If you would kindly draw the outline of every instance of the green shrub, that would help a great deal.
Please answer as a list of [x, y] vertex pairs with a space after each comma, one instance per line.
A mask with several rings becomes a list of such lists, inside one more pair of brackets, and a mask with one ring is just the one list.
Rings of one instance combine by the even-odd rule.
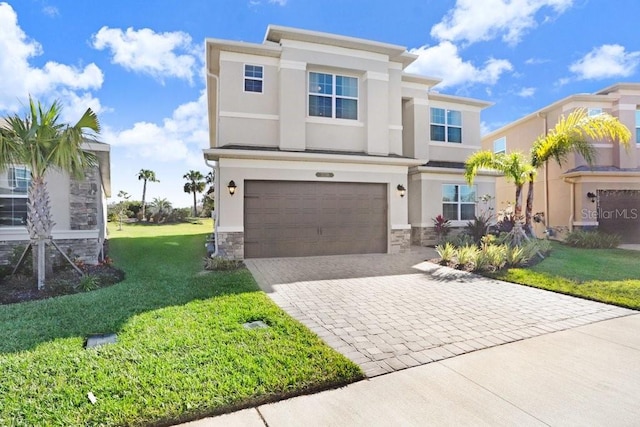
[[95, 290], [100, 287], [100, 280], [98, 276], [89, 275], [85, 275], [79, 280], [81, 281], [77, 284], [77, 288], [85, 292]]
[[475, 243], [472, 237], [466, 233], [461, 233], [454, 236], [452, 236], [446, 239], [446, 242], [451, 244], [456, 247], [462, 247], [471, 245], [475, 245]]
[[515, 246], [515, 247], [507, 247], [505, 257], [506, 266], [511, 267], [516, 267], [521, 266], [525, 264], [529, 261], [528, 254], [524, 247]]
[[484, 252], [487, 262], [489, 268], [494, 271], [499, 270], [504, 267], [506, 261], [508, 246], [502, 245], [490, 244], [485, 247], [482, 252]]
[[580, 248], [593, 249], [601, 249], [616, 248], [620, 243], [620, 237], [617, 235], [604, 233], [597, 231], [574, 230], [567, 235], [565, 242], [567, 245]]
[[482, 238], [488, 233], [488, 229], [490, 224], [490, 217], [487, 215], [474, 216], [474, 220], [468, 222], [465, 228], [465, 233], [469, 235], [475, 244], [479, 244]]
[[458, 248], [457, 254], [458, 264], [464, 269], [472, 270], [472, 271], [476, 269], [478, 255], [480, 251], [475, 245], [471, 246], [465, 246]]
[[457, 250], [455, 246], [449, 242], [448, 242], [443, 245], [439, 245], [435, 248], [437, 252], [441, 259], [441, 263], [446, 264], [450, 264], [454, 263], [457, 255]]

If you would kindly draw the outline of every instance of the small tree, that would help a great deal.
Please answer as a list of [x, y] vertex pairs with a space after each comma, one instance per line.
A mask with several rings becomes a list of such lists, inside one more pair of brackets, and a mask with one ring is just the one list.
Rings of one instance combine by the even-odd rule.
[[126, 213], [128, 209], [128, 205], [127, 201], [131, 196], [125, 191], [120, 190], [117, 196], [122, 199], [119, 204], [118, 209], [118, 213], [119, 225], [118, 230], [121, 231], [122, 229], [122, 222], [125, 217], [127, 217]]
[[171, 203], [165, 198], [154, 198], [150, 206], [150, 210], [153, 217], [155, 223], [158, 224], [165, 221], [171, 213], [172, 209]]
[[197, 202], [196, 198], [197, 194], [203, 192], [206, 184], [204, 180], [205, 176], [199, 171], [190, 170], [190, 171], [182, 177], [188, 181], [184, 185], [183, 189], [185, 193], [193, 193], [193, 216], [197, 218]]
[[156, 177], [155, 172], [151, 170], [147, 169], [141, 169], [137, 176], [138, 180], [143, 180], [142, 206], [142, 218], [145, 219], [146, 217], [146, 196], [147, 182], [160, 182]]
[[25, 165], [30, 169], [31, 183], [28, 190], [27, 228], [30, 238], [30, 243], [16, 267], [18, 267], [30, 247], [36, 247], [37, 251], [35, 255], [38, 289], [44, 289], [47, 270], [53, 271], [51, 265], [46, 262], [45, 245], [50, 243], [59, 250], [64, 257], [69, 259], [57, 246], [52, 238], [52, 230], [55, 224], [52, 216], [49, 195], [45, 180], [46, 173], [51, 169], [66, 172], [77, 178], [82, 178], [86, 170], [97, 165], [97, 156], [82, 149], [82, 144], [87, 140], [95, 139], [95, 135], [101, 130], [98, 119], [94, 112], [89, 108], [75, 125], [64, 124], [59, 122], [62, 106], [57, 100], [48, 108], [29, 98], [29, 111], [23, 119], [16, 114], [4, 118], [4, 122], [0, 127], [0, 171], [15, 165]]

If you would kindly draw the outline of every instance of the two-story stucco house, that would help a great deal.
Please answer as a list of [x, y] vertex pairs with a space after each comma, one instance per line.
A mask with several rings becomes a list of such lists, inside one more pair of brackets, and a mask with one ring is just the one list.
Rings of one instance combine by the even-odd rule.
[[495, 191], [494, 175], [481, 175], [473, 187], [467, 187], [462, 175], [462, 164], [468, 155], [481, 148], [480, 113], [489, 103], [436, 93], [431, 90], [440, 80], [406, 73], [404, 69], [417, 58], [401, 46], [311, 31], [269, 25], [264, 40], [261, 44], [212, 39], [206, 41], [207, 86], [209, 106], [210, 148], [204, 151], [205, 160], [216, 170], [216, 255], [235, 258], [403, 252], [413, 244], [433, 243], [433, 217], [444, 213], [455, 225], [462, 226], [475, 215], [477, 196]]
[[[562, 115], [567, 115], [577, 108], [586, 108], [589, 114], [608, 113], [619, 119], [632, 133], [631, 148], [625, 149], [610, 141], [593, 141], [597, 151], [596, 163], [591, 169], [580, 155], [574, 154], [560, 168], [555, 161], [549, 161], [547, 167], [539, 171], [534, 184], [534, 212], [543, 212], [546, 224], [540, 223], [538, 233], [544, 227], [565, 229], [597, 227], [603, 231], [620, 234], [624, 242], [640, 242], [640, 83], [620, 83], [591, 94], [578, 94], [567, 97], [503, 127], [483, 137], [483, 148], [497, 152], [510, 152], [517, 151], [528, 153], [534, 140], [555, 126]], [[513, 185], [500, 178], [497, 182], [497, 203], [499, 208], [514, 199]]]
[[[103, 247], [106, 236], [106, 197], [110, 197], [110, 145], [98, 142], [84, 142], [83, 148], [96, 154], [99, 166], [86, 172], [84, 179], [79, 180], [59, 171], [50, 170], [45, 177], [50, 198], [52, 216], [55, 223], [52, 236], [58, 246], [70, 256], [80, 258], [86, 263], [95, 264], [103, 254]], [[26, 226], [27, 208], [27, 192], [30, 185], [30, 171], [26, 166], [17, 165], [0, 172], [0, 265], [8, 264], [14, 254], [15, 248], [27, 246], [29, 238]], [[57, 251], [52, 249], [47, 253], [53, 257], [58, 257]]]

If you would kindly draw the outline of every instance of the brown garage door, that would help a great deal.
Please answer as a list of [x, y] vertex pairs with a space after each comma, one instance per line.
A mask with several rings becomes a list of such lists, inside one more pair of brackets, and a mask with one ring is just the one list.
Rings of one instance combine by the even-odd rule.
[[244, 202], [245, 258], [303, 256], [366, 253], [385, 253], [387, 249], [387, 184], [305, 182], [282, 181], [246, 181]]
[[598, 190], [598, 213], [599, 229], [604, 232], [617, 234], [621, 236], [621, 240], [625, 243], [640, 243], [640, 191], [634, 190]]

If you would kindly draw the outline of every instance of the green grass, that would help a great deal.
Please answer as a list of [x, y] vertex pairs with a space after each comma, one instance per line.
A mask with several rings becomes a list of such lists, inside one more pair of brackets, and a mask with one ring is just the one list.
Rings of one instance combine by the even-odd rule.
[[635, 251], [616, 249], [582, 249], [569, 247], [558, 243], [554, 243], [551, 255], [541, 262], [530, 268], [512, 268], [492, 276], [499, 279], [563, 293], [602, 302], [640, 310], [640, 253]]
[[[125, 282], [92, 292], [0, 307], [0, 425], [146, 425], [152, 423], [167, 423], [196, 418], [260, 402], [353, 381], [363, 376], [358, 367], [320, 341], [315, 335], [284, 313], [258, 288], [247, 270], [201, 273], [205, 237], [211, 223], [200, 225], [186, 224], [173, 226], [127, 225], [119, 232], [112, 223], [110, 247], [115, 264], [126, 271]], [[90, 333], [117, 332], [119, 342], [94, 349], [83, 349], [84, 339]], [[246, 330], [241, 323], [261, 319], [271, 326], [267, 329]], [[86, 396], [91, 391], [97, 398], [96, 404], [91, 404]]]

